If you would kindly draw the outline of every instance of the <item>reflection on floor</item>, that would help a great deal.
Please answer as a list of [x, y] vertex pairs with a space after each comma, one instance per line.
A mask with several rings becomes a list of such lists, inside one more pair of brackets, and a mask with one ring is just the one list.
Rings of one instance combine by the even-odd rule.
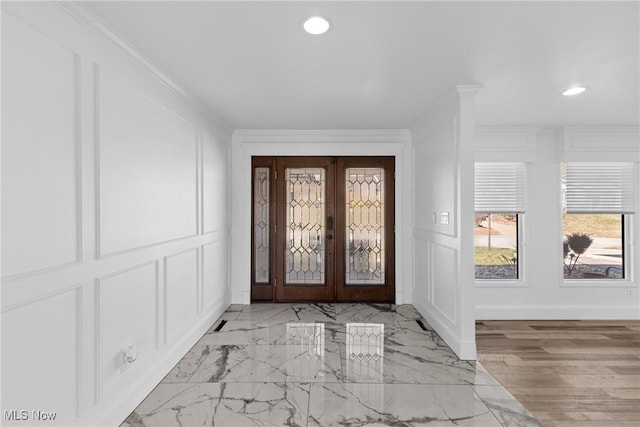
[[465, 426], [488, 427], [542, 426], [478, 363], [459, 360], [412, 306], [381, 304], [262, 304], [247, 306], [231, 306], [224, 314], [127, 419], [121, 427], [148, 426], [348, 426]]

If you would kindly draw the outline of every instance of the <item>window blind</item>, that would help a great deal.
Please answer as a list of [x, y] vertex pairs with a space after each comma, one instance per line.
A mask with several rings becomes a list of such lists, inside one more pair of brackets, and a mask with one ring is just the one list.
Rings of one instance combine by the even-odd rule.
[[475, 211], [481, 213], [523, 213], [525, 210], [525, 163], [519, 162], [479, 162], [475, 164]]
[[635, 172], [634, 163], [628, 162], [571, 162], [566, 164], [565, 178], [566, 190], [566, 213], [606, 213], [629, 214], [634, 212], [634, 179]]

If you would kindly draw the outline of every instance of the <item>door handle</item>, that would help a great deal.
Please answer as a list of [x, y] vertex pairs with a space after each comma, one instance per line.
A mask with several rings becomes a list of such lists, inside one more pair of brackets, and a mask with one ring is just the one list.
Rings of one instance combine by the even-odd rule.
[[328, 230], [332, 230], [333, 228], [333, 217], [331, 216], [330, 215], [327, 219], [327, 228]]
[[329, 235], [326, 236], [327, 241], [328, 240], [332, 240], [333, 236], [329, 234]]

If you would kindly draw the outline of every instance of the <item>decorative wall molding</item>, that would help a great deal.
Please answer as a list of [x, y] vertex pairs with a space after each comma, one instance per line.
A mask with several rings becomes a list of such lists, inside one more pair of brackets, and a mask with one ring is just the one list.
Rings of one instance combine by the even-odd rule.
[[204, 153], [203, 148], [205, 131], [196, 128], [196, 198], [197, 196], [196, 205], [196, 209], [197, 221], [196, 232], [199, 236], [204, 234], [204, 164], [203, 166], [204, 158]]
[[227, 228], [219, 229], [208, 231], [202, 234], [202, 237], [205, 237], [213, 239], [208, 243], [210, 243], [221, 240], [221, 239], [226, 238], [230, 236], [230, 229], [228, 226]]
[[201, 203], [200, 196], [201, 177], [200, 168], [202, 160], [200, 145], [199, 129], [190, 121], [161, 103], [152, 97], [140, 92], [139, 95], [148, 100], [193, 130], [193, 138], [195, 153], [194, 173], [195, 177], [195, 213], [195, 233], [129, 248], [108, 252], [103, 252], [102, 209], [102, 175], [101, 171], [103, 167], [101, 152], [101, 116], [102, 104], [100, 98], [101, 86], [102, 82], [99, 65], [94, 64], [95, 101], [94, 108], [95, 114], [94, 118], [95, 128], [95, 181], [96, 243], [96, 258], [101, 259], [125, 254], [199, 236], [200, 232], [199, 228], [201, 213], [199, 212]]
[[102, 222], [101, 215], [101, 178], [100, 133], [101, 126], [100, 115], [100, 65], [94, 62], [93, 67], [93, 83], [94, 99], [93, 110], [94, 132], [93, 139], [94, 159], [94, 212], [95, 228], [94, 226], [95, 256], [97, 260], [102, 258], [101, 226]]
[[538, 127], [476, 127], [475, 150], [475, 161], [518, 161], [522, 162], [535, 161], [536, 157], [537, 144], [537, 135], [542, 129]]
[[56, 0], [55, 3], [68, 14], [75, 19], [91, 32], [107, 42], [121, 54], [143, 69], [188, 103], [198, 110], [207, 111], [210, 117], [214, 119], [218, 125], [223, 127], [230, 132], [231, 128], [213, 113], [210, 108], [189, 92], [163, 71], [143, 54], [135, 48], [81, 4], [76, 2], [62, 1]]
[[159, 331], [161, 327], [161, 321], [159, 313], [160, 309], [160, 302], [159, 298], [160, 292], [160, 269], [158, 260], [152, 261], [126, 268], [103, 276], [95, 279], [95, 328], [94, 332], [95, 340], [95, 400], [94, 404], [100, 404], [104, 395], [103, 384], [101, 372], [101, 357], [100, 357], [102, 338], [102, 287], [104, 281], [128, 273], [150, 266], [154, 266], [154, 274], [155, 278], [154, 283], [155, 297], [155, 331], [154, 335], [155, 349], [159, 348]]
[[15, 282], [50, 273], [70, 268], [74, 266], [81, 265], [82, 261], [78, 260], [67, 263], [52, 266], [11, 275], [3, 277], [1, 279], [3, 284], [11, 282]]
[[104, 259], [123, 255], [147, 249], [158, 247], [165, 245], [190, 239], [199, 237], [197, 233], [192, 235], [190, 235], [167, 240], [140, 246], [138, 247], [122, 250], [100, 255], [98, 259]]
[[[208, 311], [216, 302], [216, 298], [210, 298], [209, 301], [205, 301], [205, 280], [209, 277], [205, 275], [206, 263], [205, 255], [208, 248], [215, 250], [217, 245], [222, 253], [229, 254], [229, 241], [228, 236], [222, 236], [222, 237], [205, 243], [200, 246], [199, 269], [201, 276], [200, 298], [202, 311]], [[224, 267], [226, 270], [224, 276], [224, 282], [223, 292], [230, 293], [230, 280], [229, 266], [231, 261], [228, 255]]]
[[62, 45], [56, 40], [48, 35], [29, 25], [26, 25], [31, 29], [68, 52], [73, 55], [73, 81], [74, 91], [73, 95], [74, 136], [74, 153], [75, 195], [75, 214], [76, 218], [75, 227], [75, 259], [62, 263], [20, 272], [15, 274], [6, 275], [1, 278], [3, 282], [15, 281], [34, 276], [43, 274], [83, 263], [83, 215], [82, 211], [83, 205], [82, 180], [82, 136], [81, 132], [83, 125], [81, 111], [82, 85], [81, 62], [81, 56]]
[[[430, 296], [429, 301], [434, 309], [438, 311], [442, 316], [454, 326], [458, 324], [457, 320], [458, 294], [457, 296], [458, 273], [458, 268], [459, 264], [457, 260], [458, 255], [458, 251], [455, 247], [451, 247], [434, 241], [427, 241], [428, 265], [428, 270], [430, 285]], [[436, 278], [434, 277], [435, 267], [435, 248], [438, 247], [446, 251], [450, 251], [456, 268], [453, 271], [453, 277], [450, 277], [447, 282], [436, 282]], [[453, 308], [453, 313], [448, 313], [438, 305], [439, 302], [436, 297], [436, 286], [445, 287], [451, 284], [453, 300], [452, 302]]]
[[636, 127], [565, 127], [560, 131], [561, 143], [559, 148], [561, 160], [574, 161], [625, 161], [640, 162], [640, 128]]
[[233, 134], [233, 143], [334, 143], [338, 144], [347, 143], [407, 143], [411, 141], [411, 136], [409, 131], [405, 130], [236, 130]]
[[163, 322], [163, 344], [166, 345], [172, 337], [169, 337], [168, 331], [169, 327], [169, 318], [168, 314], [169, 302], [169, 282], [168, 278], [169, 268], [169, 259], [192, 252], [195, 252], [196, 268], [196, 287], [195, 291], [196, 295], [196, 299], [195, 303], [196, 309], [195, 315], [197, 316], [200, 310], [202, 303], [201, 289], [202, 283], [201, 284], [200, 264], [201, 256], [200, 247], [195, 247], [165, 256], [163, 260], [164, 273], [163, 278], [163, 293], [164, 297]]
[[[20, 390], [18, 394], [24, 398], [25, 393], [31, 395], [32, 388], [37, 387], [32, 393], [42, 402], [41, 388], [50, 393], [60, 392], [56, 399], [60, 397], [69, 403], [69, 407], [56, 407], [57, 422], [74, 422], [81, 413], [83, 390], [84, 340], [82, 330], [82, 313], [84, 309], [82, 292], [83, 284], [77, 284], [60, 291], [50, 293], [15, 305], [3, 311], [3, 322], [7, 321], [7, 315], [12, 316], [14, 323], [3, 323], [3, 357], [7, 360], [28, 360], [24, 365], [16, 364], [3, 372], [2, 386], [5, 391], [4, 405], [16, 405], [15, 396], [5, 390], [15, 390], [19, 384], [27, 384], [30, 388]], [[72, 375], [56, 378], [65, 384], [49, 383], [40, 376], [29, 375], [34, 371], [46, 376], [43, 367], [47, 367], [47, 371], [56, 371], [63, 369]], [[18, 318], [30, 325], [37, 323], [33, 317], [42, 312], [46, 313], [46, 321], [41, 323], [42, 328], [28, 329], [21, 328], [22, 323], [15, 323]], [[54, 350], [52, 346], [56, 346], [56, 353], [53, 359], [62, 362], [59, 356], [63, 355], [65, 366], [53, 364], [51, 358], [42, 356]], [[58, 311], [65, 311], [64, 315], [52, 322], [52, 316]], [[4, 406], [3, 410], [15, 408], [15, 406]], [[35, 362], [39, 366], [32, 366]]]
[[85, 322], [84, 315], [84, 300], [85, 284], [76, 287], [76, 338], [77, 346], [76, 350], [77, 354], [76, 379], [77, 383], [76, 388], [77, 392], [76, 397], [76, 418], [82, 416], [84, 408], [84, 402], [82, 398], [84, 395], [85, 389], [84, 385], [86, 364], [84, 353], [85, 342], [83, 330]]
[[84, 230], [83, 211], [83, 168], [82, 131], [84, 124], [82, 118], [82, 91], [83, 83], [81, 62], [82, 58], [78, 54], [74, 54], [75, 84], [75, 146], [76, 150], [75, 154], [76, 180], [76, 262], [83, 262], [84, 247], [83, 230]]

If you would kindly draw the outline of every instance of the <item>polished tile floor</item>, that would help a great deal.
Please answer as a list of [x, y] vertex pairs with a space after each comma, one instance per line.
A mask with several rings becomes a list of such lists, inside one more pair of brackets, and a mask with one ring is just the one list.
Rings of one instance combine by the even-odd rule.
[[122, 427], [147, 426], [322, 426], [416, 426], [537, 427], [541, 426], [508, 391], [477, 362], [460, 361], [411, 305], [366, 304], [257, 304], [248, 306], [233, 305], [223, 315], [123, 423]]

